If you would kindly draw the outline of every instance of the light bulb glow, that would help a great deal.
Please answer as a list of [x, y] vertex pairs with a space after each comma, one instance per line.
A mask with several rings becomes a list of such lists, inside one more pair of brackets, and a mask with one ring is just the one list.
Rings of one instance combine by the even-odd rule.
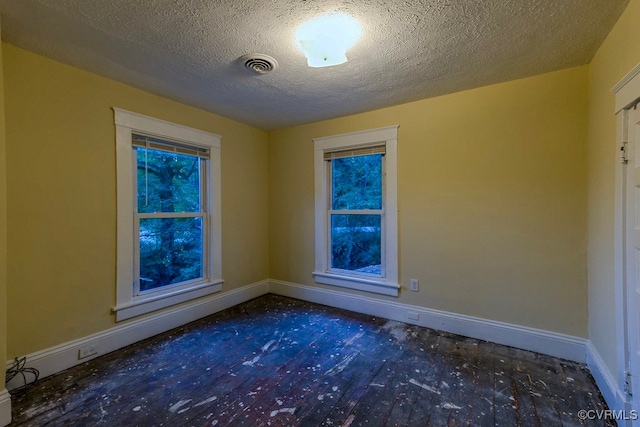
[[344, 14], [331, 14], [329, 15], [324, 15], [307, 22], [296, 31], [296, 41], [298, 46], [304, 53], [307, 58], [308, 65], [311, 67], [323, 67], [337, 65], [347, 62], [346, 51], [356, 43], [360, 36], [361, 28], [358, 22], [351, 16]]

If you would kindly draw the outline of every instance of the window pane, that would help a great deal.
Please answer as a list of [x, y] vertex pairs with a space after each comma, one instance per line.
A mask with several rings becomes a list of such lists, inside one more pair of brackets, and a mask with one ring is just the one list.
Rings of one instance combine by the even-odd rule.
[[331, 161], [332, 169], [332, 209], [337, 210], [347, 209], [351, 210], [368, 209], [382, 209], [382, 154], [377, 154], [335, 159]]
[[202, 218], [186, 218], [140, 219], [140, 292], [203, 277], [203, 241]]
[[380, 275], [381, 271], [381, 215], [337, 215], [333, 214], [331, 218], [331, 268], [349, 270]]
[[142, 213], [165, 212], [200, 212], [200, 161], [198, 157], [139, 147], [136, 149], [137, 165], [137, 190], [138, 212]]

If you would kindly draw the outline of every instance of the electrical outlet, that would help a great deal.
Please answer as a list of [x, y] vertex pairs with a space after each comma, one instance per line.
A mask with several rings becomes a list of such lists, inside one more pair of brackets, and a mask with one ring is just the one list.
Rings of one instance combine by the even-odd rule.
[[407, 311], [407, 316], [408, 320], [415, 320], [415, 321], [419, 320], [419, 313], [417, 312], [413, 312], [409, 311], [408, 313]]
[[410, 279], [410, 290], [413, 292], [418, 292], [419, 290], [419, 280], [417, 279]]
[[98, 354], [98, 349], [96, 345], [89, 345], [85, 347], [81, 347], [78, 352], [78, 359], [81, 359], [89, 357]]

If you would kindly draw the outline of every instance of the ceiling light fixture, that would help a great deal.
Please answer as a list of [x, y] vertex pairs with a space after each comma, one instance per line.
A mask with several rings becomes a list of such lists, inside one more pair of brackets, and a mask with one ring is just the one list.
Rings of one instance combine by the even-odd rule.
[[298, 46], [304, 53], [307, 58], [308, 65], [311, 67], [324, 67], [338, 65], [347, 61], [346, 55], [346, 51], [354, 45], [360, 37], [361, 29], [360, 25], [356, 19], [349, 15], [343, 14], [331, 14], [324, 15], [307, 22], [296, 31], [296, 41]]

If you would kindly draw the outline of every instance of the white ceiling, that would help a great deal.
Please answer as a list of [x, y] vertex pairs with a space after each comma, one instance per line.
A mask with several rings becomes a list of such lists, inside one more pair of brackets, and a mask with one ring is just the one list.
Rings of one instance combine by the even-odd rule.
[[[400, 1], [364, 0], [0, 0], [2, 20], [2, 39], [26, 49], [91, 72], [264, 129], [275, 129], [365, 111], [588, 63], [626, 6], [628, 0], [430, 0]], [[345, 12], [357, 18], [363, 27], [363, 34], [358, 44], [347, 53], [349, 60], [346, 64], [325, 68], [308, 68], [305, 56], [295, 47], [294, 32], [305, 21], [320, 14], [337, 11]], [[237, 58], [248, 53], [261, 53], [275, 57], [280, 66], [270, 74], [257, 76], [244, 68]]]

